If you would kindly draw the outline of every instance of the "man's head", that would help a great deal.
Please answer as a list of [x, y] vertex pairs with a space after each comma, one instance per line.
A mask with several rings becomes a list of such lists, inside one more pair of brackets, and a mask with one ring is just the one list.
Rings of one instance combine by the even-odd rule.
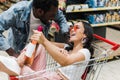
[[35, 17], [40, 19], [43, 23], [48, 23], [49, 20], [54, 20], [56, 14], [58, 10], [58, 0], [33, 0], [33, 13]]

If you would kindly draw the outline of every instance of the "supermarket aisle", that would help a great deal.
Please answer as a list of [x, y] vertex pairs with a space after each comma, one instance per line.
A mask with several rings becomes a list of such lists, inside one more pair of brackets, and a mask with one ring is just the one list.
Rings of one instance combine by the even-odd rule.
[[[102, 68], [97, 80], [120, 80], [120, 60], [114, 60], [116, 61], [111, 61], [105, 64], [104, 64], [103, 68]], [[107, 35], [106, 33], [106, 38], [117, 43], [120, 43], [120, 37], [117, 36], [120, 36], [120, 31], [117, 31], [110, 28], [107, 28], [107, 33], [106, 31]], [[102, 43], [99, 44], [103, 46], [105, 46], [103, 47], [109, 48], [109, 45]], [[120, 49], [119, 49], [112, 54], [119, 54], [120, 53]], [[0, 54], [4, 55], [2, 54], [7, 55], [3, 53], [5, 53], [5, 52], [0, 51]]]
[[[115, 60], [117, 61], [112, 61], [105, 64], [102, 69], [100, 74], [99, 75], [98, 79], [96, 80], [120, 80], [120, 60]], [[106, 38], [116, 42], [119, 43], [120, 43], [120, 36], [119, 38], [120, 34], [120, 31], [112, 30], [114, 29], [107, 28], [107, 32], [105, 33], [107, 33]], [[119, 54], [120, 52], [120, 50], [117, 50], [117, 52], [116, 50], [114, 54]], [[108, 47], [110, 47], [106, 44], [103, 44], [103, 46]], [[3, 54], [5, 52], [1, 52], [0, 50], [0, 54]], [[3, 11], [1, 10], [0, 10], [1, 13]], [[2, 7], [1, 4], [0, 7]]]
[[104, 65], [101, 71], [97, 80], [120, 80], [120, 60], [114, 60], [116, 61], [112, 61], [105, 64]]
[[[120, 80], [120, 59], [116, 60], [114, 60], [109, 62], [105, 64], [104, 65], [101, 71], [97, 80]], [[117, 36], [120, 36], [120, 31], [109, 28], [107, 28], [106, 33], [106, 38], [110, 40], [120, 44], [120, 37]], [[114, 52], [113, 55], [120, 55], [120, 48]], [[103, 43], [99, 44], [107, 48], [110, 48], [111, 46], [107, 44], [101, 44]]]

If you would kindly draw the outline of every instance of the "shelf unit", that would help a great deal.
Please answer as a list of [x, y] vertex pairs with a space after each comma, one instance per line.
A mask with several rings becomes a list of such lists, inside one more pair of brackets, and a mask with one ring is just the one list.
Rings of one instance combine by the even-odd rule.
[[95, 24], [91, 24], [92, 27], [96, 27], [105, 26], [116, 25], [120, 24], [120, 21], [116, 21], [118, 22], [111, 22], [103, 23]]
[[89, 12], [93, 11], [91, 12], [96, 11], [100, 11], [113, 10], [119, 10], [120, 8], [120, 6], [116, 6], [118, 7], [106, 7], [94, 8], [89, 8], [77, 10], [70, 11], [66, 11], [66, 13], [70, 13], [83, 12]]
[[[74, 9], [70, 11], [69, 10], [67, 11], [66, 9], [66, 14], [68, 15], [74, 13], [72, 14], [76, 13], [75, 14], [79, 13], [83, 14], [85, 13], [89, 13], [93, 12], [91, 13], [95, 12], [97, 15], [97, 11], [99, 13], [105, 11], [109, 11], [120, 10], [120, 6], [116, 6], [114, 7], [105, 7], [91, 8], [86, 8], [78, 10], [74, 10]], [[103, 23], [91, 24], [91, 25], [94, 29], [94, 31], [95, 33], [101, 35], [99, 36], [105, 37], [106, 33], [106, 26], [117, 25], [119, 25], [120, 23], [120, 21], [115, 21], [113, 22], [107, 22]], [[81, 4], [77, 5], [78, 6]], [[69, 6], [69, 5], [68, 4], [68, 6]], [[70, 4], [70, 6], [71, 6], [71, 5]], [[73, 4], [73, 6], [74, 6], [74, 5]]]
[[[117, 10], [115, 11], [120, 11], [120, 3], [119, 6], [111, 7], [106, 7], [92, 8], [87, 8], [78, 10], [74, 10], [74, 9], [71, 11], [67, 10], [69, 11], [66, 11], [66, 14], [72, 14], [72, 13], [76, 15], [76, 14], [80, 15], [78, 13], [82, 14], [87, 13], [92, 13], [90, 12], [94, 13], [95, 11], [96, 15], [98, 11], [98, 13], [103, 12], [112, 11]], [[118, 25], [117, 28], [118, 26], [120, 31], [120, 20], [119, 18], [119, 21], [109, 22], [100, 23], [92, 24], [90, 25], [93, 27], [94, 33], [106, 38], [106, 29], [107, 31], [106, 26], [111, 26]], [[114, 58], [112, 57], [117, 55], [115, 55], [112, 56], [108, 58], [110, 59]], [[75, 20], [70, 20], [73, 21]], [[119, 17], [120, 18], [120, 14]], [[111, 34], [112, 34], [112, 33], [111, 32]], [[120, 56], [120, 55], [119, 54], [119, 56]]]
[[9, 7], [17, 2], [16, 0], [10, 0], [6, 2], [1, 3], [3, 2], [0, 2], [0, 13], [8, 9]]
[[[120, 6], [116, 6], [118, 7], [107, 7], [93, 8], [83, 9], [71, 11], [66, 11], [66, 13], [72, 13], [85, 12], [91, 12], [98, 11], [102, 11], [115, 10], [120, 10]], [[102, 23], [96, 24], [92, 24], [91, 23], [92, 27], [96, 27], [105, 26], [116, 25], [120, 24], [120, 21], [116, 21], [118, 22], [112, 22]]]

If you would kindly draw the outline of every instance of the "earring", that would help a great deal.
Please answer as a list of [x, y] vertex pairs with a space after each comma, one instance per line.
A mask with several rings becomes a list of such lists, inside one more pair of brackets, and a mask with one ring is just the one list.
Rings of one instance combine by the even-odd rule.
[[83, 45], [86, 41], [86, 38], [83, 38], [82, 41]]

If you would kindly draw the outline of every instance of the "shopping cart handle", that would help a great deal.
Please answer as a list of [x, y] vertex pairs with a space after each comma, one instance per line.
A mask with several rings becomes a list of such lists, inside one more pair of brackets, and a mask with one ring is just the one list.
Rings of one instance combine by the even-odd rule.
[[102, 37], [96, 34], [93, 34], [93, 35], [95, 38], [105, 42], [113, 46], [111, 49], [114, 50], [118, 49], [120, 46], [120, 44], [118, 44], [109, 40]]
[[113, 50], [117, 50], [120, 46], [119, 44], [116, 45], [111, 48]]
[[20, 80], [14, 76], [10, 76], [10, 80]]

